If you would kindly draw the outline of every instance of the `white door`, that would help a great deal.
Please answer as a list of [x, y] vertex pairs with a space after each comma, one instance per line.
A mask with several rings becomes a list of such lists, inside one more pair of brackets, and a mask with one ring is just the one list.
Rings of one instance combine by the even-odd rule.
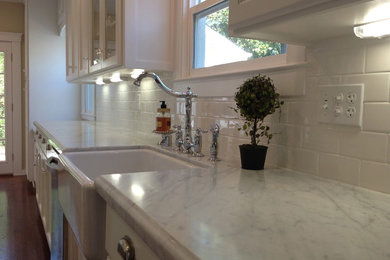
[[11, 78], [12, 80], [11, 49], [11, 43], [5, 42], [0, 42], [0, 174], [13, 174], [13, 163], [12, 138], [12, 85]]

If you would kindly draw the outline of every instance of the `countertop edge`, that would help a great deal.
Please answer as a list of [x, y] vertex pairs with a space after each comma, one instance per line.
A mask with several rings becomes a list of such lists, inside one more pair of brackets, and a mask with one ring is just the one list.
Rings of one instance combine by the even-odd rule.
[[57, 139], [48, 131], [40, 124], [36, 121], [33, 122], [33, 123], [39, 130], [39, 131], [43, 132], [44, 135], [50, 139], [57, 145], [60, 150], [62, 150], [66, 147]]
[[141, 209], [137, 205], [133, 203], [108, 182], [105, 180], [104, 175], [99, 177], [95, 181], [95, 187], [100, 196], [105, 200], [108, 205], [112, 207], [125, 222], [134, 229], [137, 233], [152, 250], [162, 259], [183, 260], [183, 259], [194, 260], [200, 260], [200, 259], [180, 243], [166, 231]]

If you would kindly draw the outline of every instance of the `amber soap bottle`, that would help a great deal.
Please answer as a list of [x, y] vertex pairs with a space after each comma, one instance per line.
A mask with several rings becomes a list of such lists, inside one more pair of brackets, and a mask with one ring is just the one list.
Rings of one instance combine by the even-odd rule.
[[170, 110], [165, 103], [165, 101], [160, 101], [161, 103], [161, 105], [159, 109], [157, 109], [156, 122], [156, 131], [165, 132], [169, 131], [171, 128], [171, 119]]

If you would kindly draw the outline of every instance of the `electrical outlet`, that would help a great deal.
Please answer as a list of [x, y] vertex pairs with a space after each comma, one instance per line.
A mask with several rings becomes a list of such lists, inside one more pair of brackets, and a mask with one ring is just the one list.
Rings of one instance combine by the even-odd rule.
[[354, 104], [356, 102], [357, 98], [357, 94], [353, 92], [348, 92], [347, 95], [346, 99], [349, 104]]
[[346, 110], [346, 116], [349, 118], [353, 118], [355, 116], [356, 112], [356, 108], [354, 107], [348, 107]]
[[362, 118], [363, 98], [363, 94], [364, 84], [355, 84], [353, 85], [324, 85], [319, 87], [318, 117], [318, 121], [322, 123], [338, 124], [339, 125], [356, 126], [361, 127]]

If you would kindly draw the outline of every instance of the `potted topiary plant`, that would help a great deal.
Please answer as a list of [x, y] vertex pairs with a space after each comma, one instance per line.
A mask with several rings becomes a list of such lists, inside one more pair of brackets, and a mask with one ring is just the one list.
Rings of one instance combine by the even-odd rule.
[[279, 100], [279, 95], [276, 91], [273, 82], [269, 77], [260, 74], [245, 81], [237, 90], [239, 90], [235, 94], [235, 100], [237, 108], [233, 108], [244, 120], [244, 124], [237, 129], [240, 131], [244, 131], [247, 136], [250, 136], [251, 143], [240, 145], [241, 164], [243, 169], [260, 170], [264, 169], [264, 164], [268, 147], [260, 144], [261, 139], [265, 138], [268, 145], [273, 136], [270, 132], [270, 127], [263, 122], [266, 116], [274, 113], [278, 109], [280, 109], [284, 102]]

